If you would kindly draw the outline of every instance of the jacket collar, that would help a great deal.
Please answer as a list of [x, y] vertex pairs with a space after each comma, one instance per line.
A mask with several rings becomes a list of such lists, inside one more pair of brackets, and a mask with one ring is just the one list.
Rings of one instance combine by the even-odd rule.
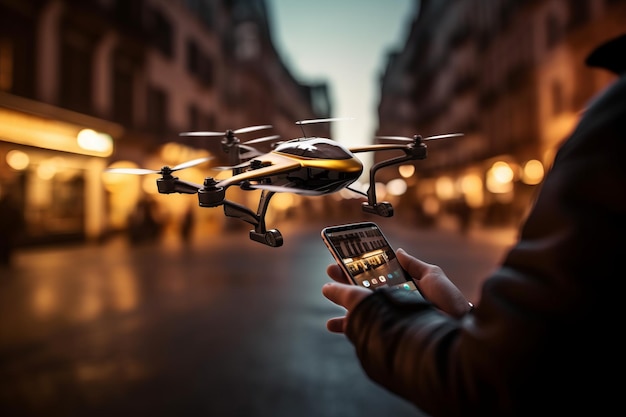
[[603, 68], [613, 72], [619, 75], [626, 75], [626, 34], [621, 35], [612, 39], [596, 48], [587, 58], [585, 62], [588, 66]]

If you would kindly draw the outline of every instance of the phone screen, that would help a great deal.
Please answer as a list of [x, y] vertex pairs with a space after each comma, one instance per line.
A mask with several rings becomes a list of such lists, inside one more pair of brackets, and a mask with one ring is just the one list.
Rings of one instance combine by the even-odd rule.
[[323, 229], [321, 233], [323, 240], [335, 259], [355, 285], [359, 285], [367, 288], [374, 289], [381, 287], [394, 287], [414, 291], [421, 295], [415, 283], [408, 273], [402, 268], [397, 259], [394, 251], [378, 226], [371, 222], [362, 222], [335, 226], [330, 226]]

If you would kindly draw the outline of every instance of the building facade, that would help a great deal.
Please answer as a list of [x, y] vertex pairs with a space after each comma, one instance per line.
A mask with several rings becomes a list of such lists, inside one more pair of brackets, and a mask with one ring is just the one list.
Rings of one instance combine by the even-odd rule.
[[[272, 125], [272, 130], [265, 132], [291, 138], [300, 135], [296, 120], [329, 117], [331, 110], [326, 85], [304, 85], [293, 77], [280, 58], [271, 39], [271, 20], [264, 0], [0, 0], [0, 194], [11, 196], [21, 208], [26, 220], [24, 244], [78, 239], [97, 240], [111, 232], [127, 228], [129, 216], [144, 198], [155, 199], [155, 178], [102, 174], [110, 166], [142, 167], [159, 170], [162, 165], [172, 166], [195, 158], [212, 156], [217, 166], [225, 161], [219, 138], [183, 138], [178, 133], [195, 130], [222, 131], [256, 125]], [[187, 198], [157, 198], [160, 212], [168, 219], [177, 219], [195, 204]], [[189, 172], [190, 180], [201, 184], [206, 173], [194, 168]]]
[[527, 208], [552, 161], [556, 147], [571, 131], [587, 101], [613, 79], [611, 74], [588, 68], [584, 64], [585, 57], [597, 44], [626, 31], [626, 2], [615, 0], [500, 0], [436, 1], [422, 0], [418, 16], [414, 19], [404, 49], [391, 55], [382, 79], [378, 135], [425, 136], [456, 132], [464, 133], [464, 137], [428, 142], [428, 159], [414, 163], [416, 175], [409, 179], [409, 190], [404, 199], [409, 200], [424, 221], [450, 216], [457, 217], [460, 222], [477, 221], [483, 224], [517, 224], [524, 216]]

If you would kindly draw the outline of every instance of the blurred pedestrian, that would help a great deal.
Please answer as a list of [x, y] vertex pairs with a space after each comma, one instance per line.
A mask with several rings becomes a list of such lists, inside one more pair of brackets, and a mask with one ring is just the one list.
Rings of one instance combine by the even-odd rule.
[[183, 216], [182, 221], [180, 227], [180, 232], [183, 243], [189, 244], [192, 238], [193, 231], [195, 223], [195, 217], [193, 207], [188, 207]]
[[474, 309], [439, 267], [424, 262], [399, 249], [397, 253], [400, 263], [415, 279], [428, 301], [418, 299], [406, 291], [385, 289], [374, 291], [348, 284], [337, 265], [329, 265], [327, 272], [337, 282], [324, 285], [322, 291], [327, 298], [346, 309], [346, 316], [330, 319], [327, 324], [329, 331], [343, 333], [353, 343], [362, 366], [370, 378], [433, 416], [454, 416], [611, 415], [622, 407], [621, 386], [626, 348], [621, 332], [625, 315], [621, 283], [626, 255], [626, 101], [626, 38], [625, 34], [599, 47], [587, 59], [589, 65], [602, 67], [621, 75], [614, 83], [593, 99], [573, 132], [560, 148], [516, 243], [483, 285], [479, 301]]
[[24, 220], [22, 211], [8, 192], [0, 194], [0, 266], [11, 266], [13, 255], [16, 247], [23, 232], [24, 224]]
[[162, 229], [162, 225], [158, 217], [156, 202], [149, 197], [144, 197], [138, 201], [136, 206], [129, 216], [128, 223], [129, 236], [131, 243], [136, 244], [144, 242], [149, 242], [158, 240], [160, 237]]
[[462, 196], [452, 202], [452, 213], [456, 216], [458, 224], [458, 229], [461, 234], [466, 235], [470, 229], [472, 217], [472, 209], [466, 200], [466, 196]]

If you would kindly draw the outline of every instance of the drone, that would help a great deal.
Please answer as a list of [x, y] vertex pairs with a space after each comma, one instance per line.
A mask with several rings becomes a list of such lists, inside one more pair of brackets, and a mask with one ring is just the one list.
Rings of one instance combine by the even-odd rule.
[[[195, 159], [172, 167], [165, 166], [158, 170], [135, 168], [110, 168], [106, 172], [135, 175], [156, 174], [162, 176], [156, 180], [158, 192], [162, 194], [197, 194], [199, 206], [212, 208], [222, 206], [226, 216], [240, 219], [255, 227], [248, 233], [251, 240], [273, 247], [283, 246], [283, 237], [279, 230], [266, 228], [265, 216], [272, 196], [282, 191], [307, 196], [320, 196], [347, 189], [368, 198], [362, 205], [362, 211], [384, 217], [391, 217], [394, 213], [391, 203], [377, 201], [375, 182], [375, 174], [382, 168], [415, 160], [423, 160], [428, 156], [425, 141], [460, 136], [464, 134], [454, 133], [423, 137], [417, 134], [412, 137], [396, 136], [378, 136], [377, 138], [395, 142], [348, 147], [332, 139], [321, 137], [308, 137], [304, 132], [303, 125], [336, 120], [332, 119], [312, 119], [295, 122], [302, 128], [303, 137], [283, 141], [276, 135], [241, 142], [237, 135], [248, 132], [271, 128], [271, 125], [252, 126], [223, 132], [198, 131], [180, 133], [180, 136], [206, 137], [221, 136], [222, 150], [229, 155], [229, 165], [224, 167], [213, 167], [218, 170], [232, 170], [232, 176], [219, 181], [212, 177], [206, 177], [202, 185], [182, 180], [172, 174], [178, 171], [207, 162], [211, 157]], [[366, 193], [350, 187], [363, 173], [363, 163], [354, 154], [381, 151], [402, 151], [403, 155], [379, 162], [371, 167], [369, 173], [369, 187]], [[244, 190], [262, 190], [256, 211], [225, 198], [227, 190], [235, 185]], [[252, 145], [270, 141], [272, 149], [264, 154]]]

